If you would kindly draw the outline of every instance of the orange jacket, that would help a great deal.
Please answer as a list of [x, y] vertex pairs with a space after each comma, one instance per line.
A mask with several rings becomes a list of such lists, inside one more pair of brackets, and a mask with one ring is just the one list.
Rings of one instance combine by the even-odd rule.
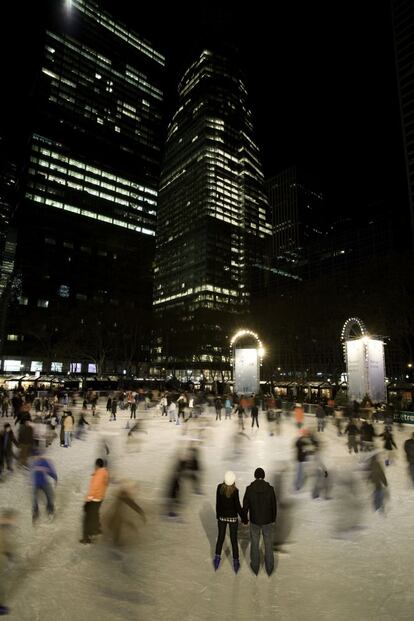
[[107, 487], [108, 486], [109, 476], [108, 470], [105, 468], [98, 468], [94, 473], [91, 478], [87, 495], [86, 500], [89, 501], [102, 501], [105, 496]]
[[295, 407], [294, 410], [295, 419], [297, 423], [303, 423], [304, 421], [304, 411], [303, 407]]

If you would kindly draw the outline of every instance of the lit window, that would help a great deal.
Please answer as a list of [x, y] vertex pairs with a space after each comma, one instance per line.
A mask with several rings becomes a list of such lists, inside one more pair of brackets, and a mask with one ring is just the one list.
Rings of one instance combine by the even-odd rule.
[[41, 308], [48, 308], [49, 304], [49, 300], [39, 299], [37, 303], [37, 306]]
[[21, 360], [4, 360], [3, 369], [5, 371], [9, 371], [13, 372], [20, 371], [21, 369]]
[[96, 373], [96, 364], [93, 364], [89, 363], [88, 366], [88, 373]]
[[63, 369], [63, 363], [61, 362], [52, 362], [51, 365], [51, 371], [53, 372], [57, 372], [61, 373]]
[[7, 336], [7, 340], [10, 341], [17, 341], [19, 340], [19, 336], [15, 334], [8, 334]]
[[82, 364], [81, 363], [71, 362], [70, 365], [70, 372], [73, 373], [81, 373]]
[[18, 299], [19, 306], [20, 305], [28, 305], [28, 298], [23, 296], [19, 296]]
[[76, 299], [79, 300], [83, 301], [87, 300], [87, 295], [79, 293], [76, 294]]
[[30, 371], [33, 372], [40, 372], [42, 371], [43, 363], [40, 361], [31, 361]]

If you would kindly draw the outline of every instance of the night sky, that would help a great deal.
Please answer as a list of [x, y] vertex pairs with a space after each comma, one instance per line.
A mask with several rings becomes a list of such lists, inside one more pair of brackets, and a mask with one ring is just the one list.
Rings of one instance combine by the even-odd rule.
[[[269, 3], [261, 0], [246, 6], [235, 1], [199, 3], [146, 3], [128, 0], [103, 0], [104, 5], [127, 21], [139, 33], [153, 41], [167, 55], [168, 67], [166, 119], [174, 112], [176, 84], [183, 71], [205, 45], [218, 42], [237, 46], [251, 101], [257, 137], [266, 176], [271, 176], [287, 166], [297, 164], [315, 178], [315, 186], [326, 195], [329, 206], [339, 213], [359, 213], [389, 210], [405, 211], [407, 204], [389, 0], [368, 0], [352, 3], [323, 1], [303, 3], [296, 1]], [[11, 57], [5, 73], [11, 87], [8, 132], [25, 105], [26, 81], [30, 66], [30, 48], [33, 43], [37, 10], [29, 3], [24, 23], [15, 13], [10, 19], [26, 54], [19, 59]]]

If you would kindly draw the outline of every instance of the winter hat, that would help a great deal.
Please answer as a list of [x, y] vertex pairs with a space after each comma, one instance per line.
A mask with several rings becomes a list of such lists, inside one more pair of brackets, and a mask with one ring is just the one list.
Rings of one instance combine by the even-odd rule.
[[236, 477], [233, 471], [228, 471], [225, 473], [224, 482], [227, 486], [230, 486], [234, 484], [236, 479]]
[[254, 475], [255, 479], [264, 479], [265, 477], [265, 473], [263, 469], [259, 467], [255, 470]]

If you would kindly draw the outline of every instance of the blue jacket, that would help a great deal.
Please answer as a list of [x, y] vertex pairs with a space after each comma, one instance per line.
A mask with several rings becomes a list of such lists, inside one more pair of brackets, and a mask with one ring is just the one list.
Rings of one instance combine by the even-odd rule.
[[49, 476], [57, 482], [57, 476], [56, 471], [53, 465], [45, 458], [40, 457], [35, 459], [32, 463], [31, 468], [31, 474], [32, 480], [34, 487], [39, 488], [43, 487], [47, 482], [47, 476]]

